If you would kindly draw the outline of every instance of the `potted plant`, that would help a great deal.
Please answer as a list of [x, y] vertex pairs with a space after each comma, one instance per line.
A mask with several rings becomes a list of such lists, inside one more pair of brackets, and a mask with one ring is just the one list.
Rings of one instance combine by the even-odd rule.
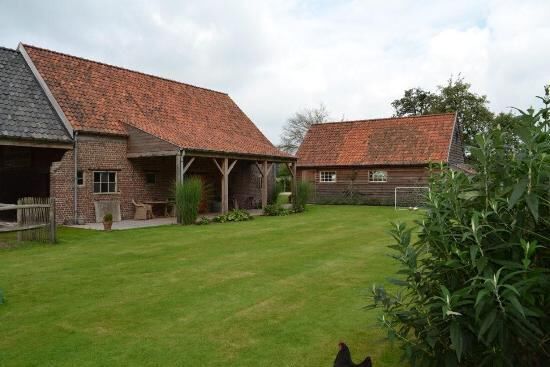
[[103, 218], [103, 222], [104, 230], [106, 231], [110, 231], [112, 227], [113, 217], [111, 213], [106, 213]]

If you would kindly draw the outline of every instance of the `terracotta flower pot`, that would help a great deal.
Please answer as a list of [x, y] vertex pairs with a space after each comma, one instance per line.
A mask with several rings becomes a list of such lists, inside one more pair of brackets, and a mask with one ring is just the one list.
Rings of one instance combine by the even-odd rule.
[[112, 225], [112, 221], [108, 222], [104, 221], [103, 224], [105, 232], [106, 231], [111, 231]]

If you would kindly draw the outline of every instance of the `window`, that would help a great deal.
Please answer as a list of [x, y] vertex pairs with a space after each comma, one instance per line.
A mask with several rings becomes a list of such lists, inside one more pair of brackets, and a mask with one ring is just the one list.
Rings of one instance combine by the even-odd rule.
[[156, 182], [156, 174], [154, 173], [146, 173], [145, 176], [147, 185], [148, 184], [155, 184]]
[[336, 172], [334, 171], [321, 171], [320, 174], [320, 182], [330, 183], [331, 182], [336, 182]]
[[95, 171], [94, 174], [94, 193], [113, 193], [117, 192], [117, 173], [109, 171]]
[[76, 177], [77, 182], [77, 186], [84, 186], [84, 172], [80, 170], [78, 171], [77, 172], [77, 179]]
[[387, 171], [376, 170], [378, 171], [369, 171], [369, 182], [387, 182], [387, 180], [388, 176]]

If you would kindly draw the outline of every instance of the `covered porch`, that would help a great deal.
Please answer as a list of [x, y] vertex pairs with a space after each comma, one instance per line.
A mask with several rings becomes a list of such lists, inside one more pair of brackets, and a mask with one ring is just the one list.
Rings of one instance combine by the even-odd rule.
[[[293, 178], [291, 188], [294, 194], [296, 189], [296, 158], [292, 156], [280, 155], [235, 153], [183, 148], [137, 128], [128, 125], [128, 134], [127, 157], [136, 173], [136, 185], [142, 186], [144, 190], [133, 190], [139, 193], [135, 198], [135, 202], [154, 203], [173, 202], [175, 197], [174, 189], [176, 183], [181, 182], [187, 177], [196, 176], [203, 181], [203, 196], [199, 209], [199, 216], [208, 213], [226, 213], [230, 210], [239, 208], [249, 210], [265, 208], [274, 189], [277, 164], [286, 164]], [[246, 147], [242, 147], [241, 151], [247, 151]]]
[[278, 164], [288, 164], [290, 172], [295, 173], [294, 162], [271, 159], [235, 156], [227, 156], [197, 152], [181, 151], [166, 153], [128, 154], [143, 189], [134, 199], [137, 203], [152, 205], [155, 217], [161, 217], [168, 213], [174, 215], [172, 208], [175, 196], [174, 191], [175, 184], [191, 176], [199, 177], [203, 183], [202, 199], [199, 208], [200, 215], [225, 213], [232, 209], [261, 210], [267, 205], [275, 188], [275, 177]]

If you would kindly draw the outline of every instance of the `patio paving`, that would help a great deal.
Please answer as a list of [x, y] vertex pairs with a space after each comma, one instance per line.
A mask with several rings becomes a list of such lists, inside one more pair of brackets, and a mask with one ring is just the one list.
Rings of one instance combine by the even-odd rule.
[[[160, 217], [156, 218], [147, 220], [124, 220], [117, 222], [113, 222], [112, 226], [112, 230], [123, 230], [148, 227], [153, 227], [165, 225], [171, 225], [176, 224], [176, 217]], [[69, 225], [66, 227], [76, 228], [96, 230], [103, 230], [103, 223], [88, 223], [81, 225]], [[253, 216], [258, 216], [262, 215], [262, 209], [253, 209], [247, 211]], [[205, 217], [211, 219], [220, 214], [218, 213], [208, 213], [206, 214], [200, 214], [198, 218]]]

